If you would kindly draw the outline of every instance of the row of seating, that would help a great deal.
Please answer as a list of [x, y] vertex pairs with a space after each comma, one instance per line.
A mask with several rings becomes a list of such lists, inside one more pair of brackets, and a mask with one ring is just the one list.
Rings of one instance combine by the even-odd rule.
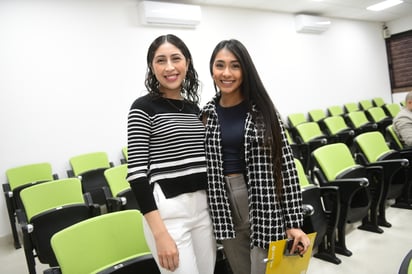
[[[63, 179], [52, 175], [52, 169], [50, 163], [41, 163], [8, 169], [7, 174], [8, 182], [2, 186], [9, 191], [8, 199], [10, 222], [14, 226], [16, 219], [23, 233], [23, 245], [28, 269], [30, 274], [36, 274], [35, 257], [43, 264], [48, 264], [51, 268], [44, 273], [88, 273], [91, 268], [95, 269], [97, 264], [105, 268], [102, 273], [136, 273], [137, 264], [142, 273], [160, 273], [148, 249], [135, 254], [132, 259], [124, 257], [125, 253], [118, 253], [115, 261], [110, 250], [101, 260], [94, 259], [96, 255], [82, 250], [100, 250], [100, 252], [107, 252], [103, 246], [108, 244], [106, 238], [99, 241], [90, 235], [83, 237], [79, 235], [81, 244], [68, 247], [61, 247], [61, 242], [77, 243], [79, 240], [53, 240], [63, 236], [56, 236], [68, 230], [75, 231], [72, 236], [82, 230], [76, 226], [92, 226], [96, 222], [111, 222], [109, 221], [98, 221], [104, 216], [121, 211], [139, 211], [139, 206], [127, 180], [127, 148], [122, 148], [124, 158], [122, 164], [115, 166], [108, 161], [107, 154], [103, 152], [89, 153], [70, 158], [71, 169], [67, 171], [68, 178]], [[216, 273], [230, 273], [221, 245], [218, 244], [216, 268]], [[104, 237], [109, 233], [131, 235], [117, 229], [113, 231], [114, 227], [123, 227], [126, 223], [116, 223], [112, 220], [111, 232], [103, 229]], [[135, 227], [130, 230], [138, 235], [142, 234], [142, 228]], [[109, 242], [130, 251], [129, 247], [121, 247], [126, 240], [122, 239], [119, 243]], [[16, 230], [15, 247], [19, 248], [20, 244]], [[96, 246], [92, 248], [85, 249], [85, 243]], [[25, 174], [21, 177], [13, 177], [12, 174]], [[78, 263], [76, 258], [83, 258]], [[66, 249], [78, 250], [70, 252]], [[119, 259], [121, 255], [125, 261]]]
[[[334, 121], [339, 119], [332, 119], [332, 117], [343, 117], [346, 124], [356, 131], [362, 130], [363, 124], [376, 123], [380, 128], [384, 130], [386, 126], [390, 124], [393, 119], [401, 109], [401, 104], [397, 103], [384, 103], [381, 98], [375, 98], [372, 100], [364, 100], [357, 103], [348, 103], [341, 106], [332, 106], [327, 108], [326, 111], [322, 109], [317, 109], [309, 110], [307, 114], [303, 113], [292, 113], [287, 116], [287, 126], [292, 129], [296, 127], [297, 125], [308, 122], [321, 122], [328, 118], [327, 123], [335, 123]], [[334, 130], [329, 128], [329, 130]]]
[[23, 244], [29, 273], [35, 273], [35, 258], [37, 257], [40, 262], [52, 266], [56, 266], [57, 262], [50, 245], [50, 239], [53, 234], [62, 229], [83, 220], [97, 216], [107, 211], [112, 212], [121, 209], [138, 209], [136, 200], [130, 190], [130, 186], [126, 180], [127, 165], [114, 166], [105, 152], [93, 152], [73, 157], [69, 160], [71, 169], [67, 171], [68, 177], [63, 179], [54, 174], [50, 162], [38, 163], [11, 168], [6, 171], [7, 182], [3, 184], [3, 188], [8, 211], [9, 219], [12, 230], [15, 248], [21, 248], [16, 222], [18, 223], [23, 235]]
[[[377, 211], [371, 209], [367, 199], [358, 203], [358, 207], [356, 211], [352, 210], [351, 204], [355, 197], [366, 197], [370, 195], [366, 190], [370, 181], [364, 178], [351, 179], [352, 184], [346, 179], [339, 178], [342, 182], [335, 180], [332, 182], [326, 182], [320, 187], [312, 182], [304, 184], [307, 177], [306, 183], [311, 180], [296, 161], [299, 172], [303, 191], [304, 202], [308, 202], [308, 197], [313, 196], [313, 191], [318, 193], [316, 202], [318, 203], [313, 215], [309, 218], [305, 218], [305, 229], [308, 233], [312, 230], [318, 232], [318, 237], [316, 243], [319, 251], [313, 256], [340, 264], [340, 260], [336, 257], [335, 252], [350, 255], [350, 251], [346, 247], [344, 239], [345, 223], [359, 220], [360, 216], [364, 218], [363, 222], [362, 226], [379, 232], [379, 229], [373, 221], [374, 217], [365, 218], [364, 216], [366, 209], [370, 214]], [[36, 209], [29, 209], [26, 213], [28, 222], [24, 225], [26, 231], [30, 231], [26, 226], [28, 223], [32, 226], [36, 227], [36, 231], [43, 231], [41, 227], [42, 223], [47, 225], [49, 232], [49, 236], [35, 237], [33, 233], [26, 242], [30, 242], [33, 248], [41, 261], [48, 263], [52, 266], [58, 265], [55, 257], [53, 262], [47, 259], [43, 260], [42, 257], [47, 257], [40, 247], [41, 243], [48, 243], [47, 238], [51, 238], [55, 233], [63, 228], [70, 226], [79, 221], [88, 219], [92, 216], [97, 216], [96, 211], [98, 208], [90, 202], [84, 204], [77, 196], [77, 201], [69, 202], [68, 200], [70, 191], [67, 186], [76, 186], [77, 190], [77, 194], [82, 193], [80, 190], [80, 179], [76, 178], [69, 178], [67, 179], [60, 179], [25, 189], [21, 193], [23, 205], [29, 203], [30, 199], [35, 200], [38, 208]], [[50, 197], [34, 198], [34, 194], [26, 194], [46, 187], [50, 185], [61, 187], [61, 191], [52, 190], [54, 196], [59, 203], [72, 205], [67, 207], [60, 205], [69, 215], [81, 209], [85, 214], [73, 214], [83, 219], [75, 220], [73, 224], [61, 224], [56, 231], [50, 231], [50, 224], [55, 223], [49, 216], [36, 219], [36, 210], [39, 211], [40, 206], [38, 201], [46, 201], [50, 203]], [[109, 168], [105, 171], [105, 175], [108, 181], [121, 181], [126, 184], [126, 188], [128, 188], [125, 176], [127, 171], [126, 164]], [[321, 223], [324, 227], [316, 227], [316, 222], [310, 222], [307, 220], [312, 219], [322, 214], [327, 215], [330, 220]], [[350, 185], [359, 192], [356, 196], [352, 192], [343, 191], [341, 188], [344, 183], [345, 186]], [[341, 155], [334, 151], [333, 156], [339, 155], [339, 159], [343, 159]], [[122, 208], [118, 207], [115, 207], [111, 210], [116, 211]], [[326, 163], [331, 163], [330, 157], [327, 157]], [[326, 206], [326, 209], [318, 210], [322, 207], [318, 205]], [[61, 193], [63, 197], [56, 196], [56, 193]], [[61, 267], [55, 267], [52, 271], [56, 271]], [[66, 222], [73, 219], [65, 217]], [[49, 205], [51, 209], [57, 205]], [[25, 238], [30, 232], [25, 232]], [[319, 198], [322, 191], [322, 199]], [[360, 194], [362, 189], [365, 193]], [[47, 251], [50, 253], [50, 246]], [[312, 200], [311, 204], [315, 205]], [[66, 185], [66, 189], [62, 186]], [[29, 257], [34, 258], [34, 255]], [[55, 256], [52, 254], [48, 256]]]
[[[391, 125], [386, 128], [390, 141], [378, 130], [370, 129], [366, 131], [351, 134], [351, 142], [345, 142], [345, 138], [332, 138], [322, 131], [315, 143], [311, 143], [302, 137], [297, 143], [290, 139], [294, 152], [303, 193], [304, 202], [315, 206], [315, 215], [305, 218], [304, 228], [307, 233], [318, 231], [317, 250], [314, 256], [336, 264], [342, 262], [334, 253], [350, 256], [352, 252], [346, 247], [345, 238], [345, 227], [347, 223], [361, 222], [359, 229], [377, 233], [383, 233], [382, 227], [390, 227], [391, 225], [386, 218], [385, 210], [388, 204], [388, 200], [394, 200], [392, 206], [401, 208], [412, 209], [412, 191], [411, 187], [412, 171], [412, 150], [403, 150]], [[310, 163], [309, 168], [305, 168], [301, 163], [302, 155], [305, 155]]]
[[357, 103], [353, 102], [346, 103], [341, 106], [339, 105], [334, 105], [326, 108], [326, 110], [320, 109], [313, 109], [308, 111], [306, 115], [303, 113], [295, 113], [288, 115], [287, 123], [291, 127], [293, 127], [300, 123], [309, 121], [313, 121], [317, 122], [327, 117], [336, 116], [342, 116], [349, 113], [354, 112], [361, 111], [365, 112], [370, 109], [378, 107], [383, 109], [386, 115], [390, 117], [395, 117], [405, 103], [404, 102], [398, 103], [386, 103], [382, 98], [378, 97], [370, 100], [362, 100]]
[[[295, 113], [287, 115], [287, 133], [293, 149], [298, 152], [302, 152], [299, 158], [303, 163], [306, 170], [310, 169], [309, 154], [318, 147], [327, 143], [343, 142], [352, 148], [353, 138], [362, 133], [372, 131], [378, 130], [384, 135], [386, 139], [390, 139], [389, 132], [388, 126], [392, 125], [392, 121], [401, 108], [401, 104], [385, 104], [379, 97], [374, 100], [365, 100], [357, 104], [353, 103], [349, 103], [342, 106], [331, 106], [326, 112], [320, 109], [309, 111], [307, 115], [303, 113]], [[365, 104], [369, 101], [369, 105]]]
[[[318, 232], [314, 257], [337, 264], [342, 263], [335, 253], [347, 256], [352, 255], [345, 242], [345, 225], [349, 223], [360, 222], [359, 229], [377, 233], [383, 233], [382, 227], [392, 226], [386, 218], [385, 210], [389, 200], [394, 199], [391, 206], [412, 209], [412, 182], [411, 151], [404, 149], [392, 126], [392, 120], [400, 110], [403, 104], [394, 103], [386, 104], [380, 97], [369, 100], [330, 107], [325, 111], [320, 109], [308, 111], [307, 115], [300, 113], [291, 114], [287, 118], [287, 134], [295, 155], [301, 184], [304, 203], [312, 205], [315, 209], [313, 215], [305, 218], [304, 229], [307, 233]], [[404, 273], [412, 267], [410, 254], [407, 254], [398, 273]]]

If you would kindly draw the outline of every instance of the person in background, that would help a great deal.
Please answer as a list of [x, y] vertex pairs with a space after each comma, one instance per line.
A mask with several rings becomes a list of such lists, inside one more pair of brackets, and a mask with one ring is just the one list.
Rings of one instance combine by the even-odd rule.
[[267, 256], [270, 242], [288, 238], [294, 239], [291, 252], [306, 253], [311, 241], [300, 228], [303, 224], [302, 201], [301, 192], [293, 157], [281, 120], [262, 82], [247, 50], [242, 43], [236, 40], [224, 40], [217, 44], [210, 58], [210, 70], [217, 95], [203, 107], [201, 115], [206, 128], [205, 142], [208, 174], [208, 196], [216, 239], [221, 241], [230, 266], [235, 274], [264, 274], [266, 269], [264, 261]]
[[407, 148], [412, 148], [412, 92], [409, 92], [406, 96], [405, 101], [405, 105], [393, 120], [393, 127], [395, 131], [403, 145]]
[[144, 232], [149, 247], [162, 273], [195, 274], [213, 274], [216, 255], [216, 242], [213, 232], [206, 194], [207, 183], [204, 141], [204, 127], [199, 118], [198, 95], [199, 81], [190, 52], [184, 42], [174, 35], [168, 34], [156, 38], [149, 47], [147, 55], [147, 72], [145, 83], [148, 93], [134, 101], [130, 109], [128, 120], [128, 173], [127, 178], [135, 195], [144, 218]]

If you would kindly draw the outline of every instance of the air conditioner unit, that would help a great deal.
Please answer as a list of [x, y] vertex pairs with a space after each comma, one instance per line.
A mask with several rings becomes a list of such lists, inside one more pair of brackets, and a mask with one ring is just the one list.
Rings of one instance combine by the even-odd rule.
[[296, 31], [300, 33], [314, 33], [318, 34], [323, 32], [326, 31], [329, 27], [331, 23], [330, 19], [323, 17], [309, 15], [301, 14], [297, 14], [299, 15], [295, 15], [295, 21]]
[[196, 5], [181, 4], [162, 2], [146, 1], [142, 1], [139, 5], [140, 15], [142, 23], [146, 25], [168, 26], [183, 27], [193, 28], [200, 23], [201, 19], [201, 10], [200, 6]]

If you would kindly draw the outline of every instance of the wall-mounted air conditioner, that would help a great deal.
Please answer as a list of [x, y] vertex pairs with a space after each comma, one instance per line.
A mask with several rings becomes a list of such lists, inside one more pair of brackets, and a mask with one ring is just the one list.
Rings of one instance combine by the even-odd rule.
[[148, 25], [167, 26], [184, 27], [193, 28], [200, 23], [201, 19], [201, 10], [200, 6], [196, 5], [181, 4], [164, 2], [147, 1], [143, 1], [139, 3], [139, 8], [141, 20], [143, 24]]
[[297, 14], [299, 15], [295, 15], [295, 21], [296, 31], [300, 33], [316, 33], [318, 34], [323, 32], [327, 30], [331, 24], [331, 22], [329, 18], [302, 14]]

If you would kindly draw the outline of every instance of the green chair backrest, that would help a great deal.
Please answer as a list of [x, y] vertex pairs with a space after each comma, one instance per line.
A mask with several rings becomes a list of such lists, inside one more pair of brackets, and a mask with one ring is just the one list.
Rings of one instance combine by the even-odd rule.
[[69, 178], [65, 179], [60, 179], [36, 185], [23, 189], [20, 194], [24, 207], [25, 212], [29, 221], [35, 216], [50, 209], [58, 208], [65, 205], [76, 204], [84, 204], [85, 202], [83, 196], [80, 179], [76, 178]]
[[339, 116], [344, 114], [343, 108], [340, 106], [329, 106], [331, 107], [327, 107], [329, 108], [327, 109], [331, 117], [332, 116]]
[[122, 149], [122, 153], [125, 160], [127, 161], [128, 159], [128, 151], [127, 147], [123, 147]]
[[313, 156], [322, 171], [325, 175], [327, 180], [330, 181], [335, 180], [338, 175], [344, 171], [356, 166], [358, 166], [355, 162], [353, 158], [350, 150], [345, 144], [341, 143], [335, 143], [320, 147], [313, 151]]
[[116, 197], [118, 193], [119, 193], [127, 189], [130, 189], [130, 185], [128, 181], [126, 179], [127, 173], [128, 171], [127, 164], [123, 164], [121, 165], [109, 168], [105, 170], [104, 175], [107, 181], [113, 196]]
[[311, 185], [307, 177], [302, 164], [299, 159], [297, 159], [295, 158], [294, 160], [297, 171], [298, 177], [299, 178], [300, 186], [303, 188], [307, 186]]
[[388, 117], [385, 113], [383, 109], [380, 107], [372, 107], [367, 110], [368, 114], [369, 113], [372, 118], [374, 122], [379, 122]]
[[373, 107], [372, 101], [368, 100], [361, 100], [359, 103], [360, 106], [362, 110], [366, 110]]
[[353, 112], [355, 111], [359, 111], [359, 106], [355, 103], [352, 102], [344, 104], [344, 107], [347, 113]]
[[347, 114], [347, 116], [351, 121], [353, 125], [355, 128], [359, 128], [364, 125], [370, 122], [363, 111], [355, 111]]
[[294, 127], [295, 127], [299, 124], [306, 122], [308, 121], [303, 113], [292, 113], [294, 114], [290, 114], [287, 116], [288, 120], [289, 126]]
[[72, 168], [74, 175], [76, 176], [87, 171], [96, 169], [101, 168], [108, 168], [110, 167], [110, 163], [108, 159], [108, 156], [106, 152], [95, 152], [93, 153], [89, 153], [76, 156], [70, 158], [70, 164]]
[[305, 122], [307, 123], [303, 123], [296, 126], [296, 129], [299, 135], [305, 143], [310, 141], [318, 137], [320, 137], [324, 136], [324, 135], [319, 126], [317, 122]]
[[376, 97], [372, 99], [372, 101], [374, 105], [375, 106], [379, 107], [383, 107], [385, 104], [384, 100], [382, 100], [384, 99], [380, 97]]
[[387, 111], [388, 111], [390, 116], [393, 118], [398, 114], [401, 109], [401, 105], [398, 103], [392, 103], [390, 104], [386, 104], [385, 107]]
[[392, 139], [396, 144], [398, 148], [398, 149], [402, 149], [404, 148], [403, 145], [395, 131], [393, 127], [393, 125], [389, 125], [387, 128], [388, 135], [389, 133]]
[[323, 120], [325, 124], [329, 130], [332, 135], [336, 134], [341, 131], [349, 128], [345, 122], [343, 117], [341, 116], [330, 116], [332, 117], [328, 117]]
[[317, 122], [325, 118], [326, 116], [324, 110], [320, 109], [313, 109], [315, 110], [311, 110], [308, 112], [309, 118], [310, 116], [311, 121], [313, 121]]
[[94, 217], [71, 226], [56, 233], [51, 240], [51, 245], [56, 256], [59, 265], [63, 274], [82, 273], [95, 273], [103, 267], [144, 252], [150, 252], [143, 233], [142, 216], [138, 210], [123, 210]]
[[354, 141], [356, 142], [369, 162], [372, 163], [377, 161], [383, 155], [387, 153], [392, 150], [388, 146], [384, 137], [381, 132], [377, 131], [373, 131], [371, 132], [363, 133], [357, 136]]
[[53, 176], [51, 164], [47, 163], [34, 163], [36, 164], [31, 164], [18, 167], [11, 168], [6, 171], [6, 177], [12, 191], [16, 188], [27, 184], [44, 181], [50, 181], [54, 179]]

